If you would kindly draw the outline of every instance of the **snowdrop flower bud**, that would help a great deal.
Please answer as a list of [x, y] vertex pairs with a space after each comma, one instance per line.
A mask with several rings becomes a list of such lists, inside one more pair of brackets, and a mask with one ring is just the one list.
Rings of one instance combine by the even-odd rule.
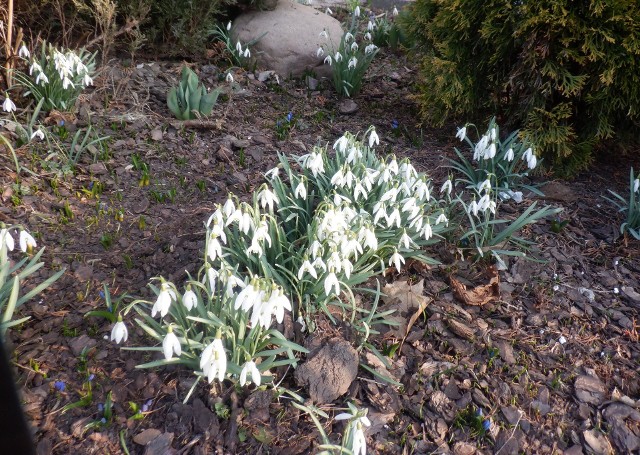
[[294, 192], [294, 196], [301, 199], [305, 200], [307, 196], [307, 192], [306, 187], [303, 180], [300, 180], [300, 181], [296, 187]]
[[241, 41], [237, 41], [236, 48], [236, 52], [237, 50], [238, 54], [242, 54], [243, 53], [242, 46], [240, 42]]
[[462, 142], [466, 137], [466, 127], [461, 127], [463, 128], [459, 128], [456, 135], [456, 138], [460, 139]]
[[86, 86], [94, 85], [93, 84], [93, 80], [89, 75], [87, 72], [84, 76], [83, 80], [83, 84]]
[[329, 55], [324, 59], [324, 63], [327, 64], [329, 64], [331, 67], [332, 63], [332, 59], [330, 55]]
[[358, 50], [358, 44], [354, 41], [351, 45], [351, 51], [354, 52]]
[[127, 341], [128, 337], [128, 331], [125, 324], [122, 320], [122, 316], [119, 314], [117, 322], [112, 329], [111, 334], [110, 340], [115, 341], [118, 345], [122, 341]]
[[369, 145], [370, 149], [374, 144], [377, 145], [380, 143], [379, 138], [375, 130], [376, 129], [372, 129], [370, 134], [369, 137]]
[[333, 13], [333, 11], [329, 8], [327, 7], [325, 11], [327, 15], [332, 15]]
[[24, 43], [23, 43], [20, 49], [19, 50], [19, 54], [18, 52], [19, 57], [24, 58], [28, 58], [30, 57], [30, 53], [28, 49]]
[[161, 290], [153, 307], [151, 315], [153, 318], [159, 312], [161, 317], [165, 317], [168, 313], [170, 307], [173, 300], [176, 300], [176, 296], [174, 292], [167, 283], [162, 283]]
[[228, 32], [229, 31], [230, 31], [232, 26], [232, 22], [230, 21], [229, 21], [226, 28]]
[[446, 191], [449, 196], [452, 190], [452, 183], [451, 179], [447, 179], [449, 180], [445, 181], [440, 190], [440, 193], [442, 193]]
[[349, 43], [350, 41], [354, 39], [353, 35], [349, 32], [347, 32], [344, 37], [344, 39], [345, 43]]
[[6, 93], [6, 98], [2, 105], [4, 111], [10, 113], [15, 111], [16, 110], [16, 106], [13, 102]]
[[234, 81], [233, 74], [232, 76], [231, 72], [228, 72], [226, 76], [226, 82], [231, 83], [235, 82]]
[[245, 58], [249, 58], [251, 55], [249, 48], [247, 47], [244, 52], [244, 56]]
[[328, 34], [326, 30], [322, 30], [324, 31], [320, 32], [319, 36], [324, 38], [327, 39], [328, 39]]
[[360, 9], [359, 5], [357, 6], [356, 7], [354, 11], [354, 15], [355, 17], [359, 17], [360, 15]]
[[638, 192], [640, 189], [640, 178], [636, 178], [634, 181], [634, 187], [633, 191], [636, 192]]
[[44, 138], [44, 133], [40, 128], [33, 132], [30, 139], [32, 140], [37, 137], [38, 138], [41, 140], [45, 139]]
[[247, 374], [251, 374], [251, 380], [256, 386], [260, 386], [261, 382], [261, 376], [259, 371], [256, 365], [253, 361], [247, 361], [241, 371], [240, 376], [239, 382], [242, 387], [247, 383]]
[[321, 47], [318, 48], [316, 53], [317, 57], [322, 57], [320, 56], [324, 55], [324, 49]]
[[369, 31], [373, 31], [375, 27], [375, 25], [370, 19], [367, 26], [367, 30]]
[[37, 245], [35, 240], [28, 232], [23, 230], [19, 235], [19, 244], [21, 251], [26, 253], [32, 251]]
[[504, 158], [509, 162], [513, 161], [514, 157], [514, 152], [512, 148], [511, 149], [510, 147], [506, 153]]
[[178, 358], [182, 352], [180, 343], [177, 337], [173, 332], [172, 326], [169, 326], [168, 331], [163, 341], [163, 351], [165, 359], [170, 360], [173, 356], [174, 352]]

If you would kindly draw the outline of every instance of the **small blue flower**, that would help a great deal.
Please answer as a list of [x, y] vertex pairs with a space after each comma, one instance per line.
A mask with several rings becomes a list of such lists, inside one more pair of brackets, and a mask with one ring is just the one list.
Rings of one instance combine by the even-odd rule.
[[92, 181], [91, 181], [88, 186], [88, 189], [91, 190], [92, 190], [94, 186], [94, 182]]
[[149, 406], [147, 404], [143, 404], [141, 411], [144, 412], [148, 412], [149, 410]]
[[490, 419], [485, 419], [482, 423], [483, 428], [485, 431], [489, 431], [491, 427], [491, 423]]
[[291, 121], [293, 117], [293, 116], [292, 112], [290, 112], [288, 113], [286, 118], [288, 122], [292, 122]]
[[104, 299], [105, 298], [105, 294], [103, 290], [100, 290], [99, 292], [99, 296]]
[[65, 391], [66, 387], [66, 385], [64, 381], [55, 381], [54, 386], [54, 387], [57, 391], [61, 392]]
[[399, 126], [399, 124], [397, 120], [395, 119], [393, 119], [391, 123], [392, 129], [397, 129]]
[[58, 124], [59, 127], [63, 127], [65, 125], [65, 121], [64, 120], [60, 120]]
[[95, 378], [95, 374], [90, 374], [89, 378], [88, 376], [88, 381], [90, 382], [94, 380]]
[[98, 403], [97, 407], [98, 411], [98, 412], [102, 413], [104, 410], [104, 404], [102, 403]]
[[484, 416], [482, 408], [478, 408], [476, 412], [476, 415], [480, 417]]
[[104, 416], [100, 421], [102, 424], [106, 424], [107, 422], [106, 418]]

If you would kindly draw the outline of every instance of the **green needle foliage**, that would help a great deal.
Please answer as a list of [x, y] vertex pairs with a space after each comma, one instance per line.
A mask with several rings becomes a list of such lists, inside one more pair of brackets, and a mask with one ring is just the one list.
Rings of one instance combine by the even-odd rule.
[[494, 114], [509, 121], [508, 128], [520, 128], [523, 135], [557, 171], [570, 173], [586, 166], [591, 160], [594, 147], [607, 138], [638, 139], [632, 127], [640, 118], [640, 4], [635, 0], [601, 1], [544, 0], [539, 1], [418, 0], [411, 7], [410, 14], [401, 17], [403, 26], [422, 57], [421, 82], [417, 96], [423, 118], [441, 124], [451, 118], [483, 120]]

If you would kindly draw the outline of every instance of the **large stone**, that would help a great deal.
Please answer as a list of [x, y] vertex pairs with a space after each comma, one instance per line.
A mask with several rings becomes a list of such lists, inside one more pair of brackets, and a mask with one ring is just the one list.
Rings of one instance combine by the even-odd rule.
[[252, 46], [251, 50], [259, 65], [269, 70], [274, 70], [283, 77], [300, 76], [308, 69], [314, 70], [319, 75], [326, 76], [330, 75], [330, 67], [323, 64], [324, 57], [318, 57], [316, 53], [320, 46], [327, 43], [326, 39], [319, 35], [325, 29], [337, 48], [343, 33], [340, 22], [334, 18], [311, 7], [289, 0], [280, 0], [275, 10], [271, 11], [252, 11], [239, 16], [233, 24], [233, 42], [240, 40], [243, 45], [259, 37], [259, 41]]

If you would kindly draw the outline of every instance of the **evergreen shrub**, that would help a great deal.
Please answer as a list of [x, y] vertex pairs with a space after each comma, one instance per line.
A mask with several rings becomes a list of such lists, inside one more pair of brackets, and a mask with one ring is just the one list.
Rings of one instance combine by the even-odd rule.
[[640, 120], [640, 3], [636, 0], [416, 0], [410, 7], [409, 14], [401, 16], [401, 23], [422, 59], [420, 67], [421, 81], [416, 95], [423, 119], [440, 125], [448, 120], [481, 121], [496, 114], [500, 122], [512, 128], [520, 128], [526, 140], [534, 144], [557, 171], [571, 173], [585, 167], [593, 157], [594, 148], [608, 138], [638, 140], [638, 124]]

